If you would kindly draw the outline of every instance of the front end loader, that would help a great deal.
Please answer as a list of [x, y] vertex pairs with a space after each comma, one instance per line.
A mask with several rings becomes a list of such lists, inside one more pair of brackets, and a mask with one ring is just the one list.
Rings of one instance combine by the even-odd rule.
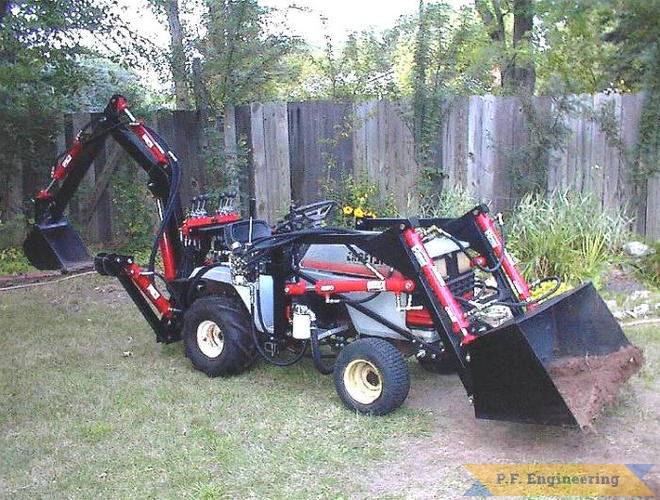
[[[388, 414], [404, 403], [410, 387], [407, 358], [415, 358], [424, 369], [439, 373], [457, 373], [479, 418], [552, 425], [589, 426], [603, 405], [612, 401], [621, 385], [642, 366], [642, 351], [632, 346], [592, 285], [587, 283], [560, 295], [535, 297], [506, 249], [506, 243], [486, 205], [479, 205], [459, 218], [361, 218], [354, 229], [327, 227], [325, 218], [335, 204], [330, 200], [291, 209], [284, 219], [273, 224], [255, 218], [254, 208], [245, 220], [233, 209], [233, 193], [223, 193], [214, 211], [209, 196], [196, 197], [187, 211], [182, 209], [178, 195], [179, 163], [165, 142], [131, 115], [124, 97], [113, 96], [102, 118], [80, 134], [72, 147], [52, 168], [50, 185], [36, 196], [36, 223], [24, 244], [25, 255], [36, 268], [69, 271], [92, 262], [83, 242], [64, 217], [65, 208], [105, 137], [113, 137], [149, 175], [149, 184], [160, 218], [148, 267], [140, 268], [132, 256], [101, 252], [92, 260], [98, 273], [118, 278], [161, 342], [184, 341], [186, 354], [195, 368], [213, 377], [242, 373], [259, 357], [278, 366], [287, 366], [309, 357], [321, 373], [332, 374], [340, 400], [350, 409], [369, 414]], [[162, 271], [153, 264], [159, 251], [162, 258]]]

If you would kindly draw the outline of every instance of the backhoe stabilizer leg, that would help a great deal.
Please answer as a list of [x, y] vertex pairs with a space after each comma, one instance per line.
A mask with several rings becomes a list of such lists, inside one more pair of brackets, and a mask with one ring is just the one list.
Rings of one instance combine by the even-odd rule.
[[168, 299], [158, 291], [147, 275], [137, 267], [132, 256], [126, 256], [114, 254], [100, 253], [94, 259], [94, 267], [100, 275], [116, 277], [122, 285], [143, 316], [157, 335], [157, 341], [168, 344], [181, 340], [181, 329], [178, 315], [173, 309]]

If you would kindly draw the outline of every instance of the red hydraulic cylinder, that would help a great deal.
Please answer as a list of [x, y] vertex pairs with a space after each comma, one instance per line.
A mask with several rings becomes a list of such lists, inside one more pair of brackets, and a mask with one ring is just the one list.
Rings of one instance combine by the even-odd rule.
[[319, 295], [326, 296], [334, 294], [357, 292], [381, 292], [410, 293], [415, 290], [415, 285], [413, 280], [397, 278], [391, 278], [382, 280], [355, 279], [333, 280], [324, 280], [316, 282], [314, 285], [310, 286], [304, 281], [297, 283], [287, 283], [285, 287], [285, 293], [288, 295], [301, 295], [311, 291]]
[[428, 252], [423, 244], [421, 237], [414, 228], [406, 228], [403, 233], [404, 240], [414, 255], [421, 268], [422, 272], [429, 282], [439, 301], [452, 322], [454, 332], [463, 334], [462, 344], [468, 344], [477, 338], [467, 331], [470, 325], [454, 296], [435, 266], [433, 261]]
[[171, 318], [173, 314], [171, 309], [171, 305], [168, 299], [158, 291], [150, 279], [148, 275], [143, 274], [140, 268], [134, 263], [130, 263], [125, 268], [127, 273], [130, 278], [136, 285], [147, 299], [151, 302], [162, 315], [167, 318]]
[[[505, 272], [515, 289], [519, 300], [526, 301], [530, 299], [531, 295], [528, 284], [513, 262], [511, 258], [506, 251], [503, 251], [503, 242], [494, 225], [492, 219], [483, 213], [479, 213], [475, 218], [477, 224], [480, 229], [488, 241], [495, 254], [502, 262], [502, 266]], [[533, 307], [530, 303], [529, 309]]]

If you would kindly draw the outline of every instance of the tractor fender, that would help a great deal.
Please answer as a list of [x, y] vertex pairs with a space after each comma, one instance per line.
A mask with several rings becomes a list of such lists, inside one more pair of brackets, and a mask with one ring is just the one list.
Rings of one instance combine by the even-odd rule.
[[[233, 282], [231, 274], [231, 269], [227, 266], [216, 266], [206, 272], [203, 277], [207, 290], [203, 295], [214, 295], [222, 293], [228, 293], [237, 295], [249, 311], [251, 310], [250, 295], [250, 287], [246, 285], [238, 285]], [[259, 331], [272, 330], [274, 320], [273, 309], [273, 281], [271, 276], [265, 275], [259, 276], [259, 285], [258, 290], [259, 300], [258, 304], [255, 308], [253, 320], [255, 325]], [[194, 276], [197, 271], [196, 269], [192, 274]]]

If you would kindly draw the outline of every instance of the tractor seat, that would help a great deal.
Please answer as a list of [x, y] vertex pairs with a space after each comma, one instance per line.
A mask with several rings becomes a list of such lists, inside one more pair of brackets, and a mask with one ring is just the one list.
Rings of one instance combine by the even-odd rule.
[[266, 237], [271, 235], [271, 229], [266, 221], [253, 219], [251, 222], [251, 236], [250, 233], [250, 220], [243, 220], [228, 224], [224, 228], [224, 236], [226, 244], [231, 248], [234, 243], [244, 244], [258, 239]]

